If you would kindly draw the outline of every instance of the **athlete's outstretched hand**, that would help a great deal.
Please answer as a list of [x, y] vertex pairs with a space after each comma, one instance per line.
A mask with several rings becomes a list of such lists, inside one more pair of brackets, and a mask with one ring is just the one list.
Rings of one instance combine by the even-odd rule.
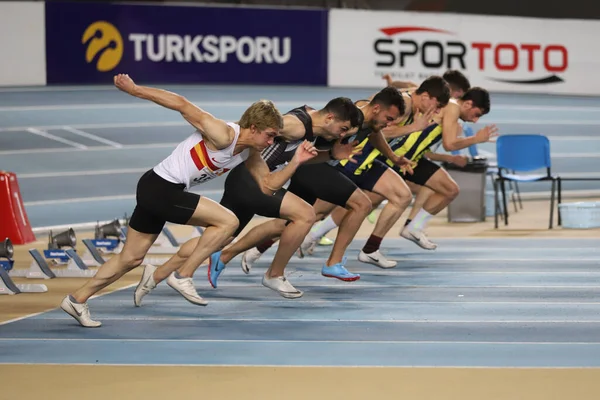
[[294, 157], [299, 164], [305, 163], [316, 156], [318, 152], [312, 143], [306, 140], [297, 147]]
[[497, 126], [495, 125], [489, 125], [479, 130], [475, 135], [478, 143], [482, 143], [490, 141], [493, 138], [497, 137], [499, 135]]
[[135, 90], [136, 86], [136, 85], [132, 79], [126, 74], [119, 74], [114, 76], [114, 83], [117, 88], [129, 94], [133, 94]]
[[339, 160], [344, 160], [348, 158], [349, 162], [355, 163], [357, 162], [353, 157], [353, 156], [362, 154], [361, 150], [356, 148], [359, 143], [357, 140], [351, 141], [353, 142], [343, 143], [339, 140], [334, 143], [332, 150], [332, 155], [334, 159]]

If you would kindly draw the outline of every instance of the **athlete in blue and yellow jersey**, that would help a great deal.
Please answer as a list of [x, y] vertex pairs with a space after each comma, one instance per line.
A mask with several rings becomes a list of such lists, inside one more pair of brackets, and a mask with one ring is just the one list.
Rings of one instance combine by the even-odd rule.
[[[412, 195], [401, 174], [391, 168], [395, 163], [378, 160], [377, 156], [382, 154], [367, 139], [358, 146], [363, 153], [352, 156], [352, 160], [343, 160], [338, 164], [337, 168], [360, 187], [374, 201], [388, 200], [382, 212], [382, 216], [378, 221], [372, 234], [359, 254], [358, 259], [364, 262], [372, 263], [383, 268], [391, 268], [395, 266], [396, 262], [388, 260], [379, 251], [380, 244], [382, 239], [404, 212], [412, 199]], [[412, 132], [425, 130], [432, 122], [433, 116], [448, 103], [450, 96], [449, 87], [442, 77], [432, 76], [424, 81], [419, 87], [410, 92], [403, 93], [406, 109], [404, 114], [397, 123], [385, 129], [385, 136], [390, 145]], [[301, 246], [301, 250], [310, 253], [310, 249], [320, 237], [319, 229], [313, 229], [309, 234]], [[340, 215], [340, 220], [345, 219], [346, 210], [339, 208], [334, 213]], [[399, 152], [394, 152], [398, 156], [404, 156]], [[363, 102], [358, 102], [359, 109]]]
[[[463, 149], [477, 143], [488, 141], [490, 137], [496, 134], [496, 126], [489, 126], [482, 129], [472, 138], [459, 138], [460, 127], [459, 120], [477, 122], [480, 117], [489, 112], [490, 104], [488, 92], [480, 87], [468, 90], [459, 100], [453, 99], [433, 118], [433, 123], [421, 132], [416, 132], [404, 137], [394, 138], [393, 127], [383, 131], [385, 136], [391, 138], [390, 145], [396, 154], [401, 154], [417, 164], [412, 175], [405, 175], [404, 178], [411, 188], [415, 187], [428, 188], [432, 192], [426, 199], [423, 206], [411, 223], [402, 230], [401, 236], [416, 243], [421, 247], [432, 249], [426, 236], [419, 227], [431, 217], [443, 209], [458, 195], [459, 189], [456, 183], [446, 171], [428, 159], [432, 148], [441, 143], [447, 151]], [[386, 159], [376, 150], [366, 145], [357, 164], [345, 167], [346, 173], [367, 180], [369, 175], [374, 173], [374, 165], [381, 161], [391, 167]], [[369, 241], [376, 243], [377, 239], [384, 237], [397, 220], [391, 221], [385, 212], [387, 204], [382, 211]], [[314, 227], [309, 234], [315, 236], [325, 234], [336, 226], [335, 222], [340, 218], [338, 209], [332, 215]], [[379, 257], [370, 258], [364, 247], [358, 259], [381, 267], [394, 263]], [[374, 206], [384, 199], [370, 196]], [[388, 226], [388, 231], [382, 231], [378, 228]], [[415, 88], [410, 92], [415, 99]], [[397, 172], [402, 173], [398, 168], [394, 168]]]
[[[446, 151], [460, 150], [475, 144], [486, 142], [492, 137], [497, 135], [497, 128], [493, 125], [487, 126], [478, 131], [474, 136], [466, 138], [458, 136], [462, 130], [459, 124], [459, 120], [467, 122], [477, 122], [481, 116], [490, 112], [490, 99], [488, 91], [479, 87], [472, 87], [460, 99], [452, 100], [434, 119], [436, 123], [421, 132], [416, 132], [393, 144], [394, 151], [405, 156], [417, 163], [413, 174], [405, 178], [416, 185], [429, 188], [435, 192], [429, 196], [411, 223], [402, 230], [401, 236], [416, 243], [425, 249], [429, 241], [421, 229], [428, 220], [441, 211], [458, 196], [459, 188], [456, 183], [445, 170], [424, 156], [431, 151], [432, 147], [441, 144]], [[378, 159], [386, 159], [379, 154]]]

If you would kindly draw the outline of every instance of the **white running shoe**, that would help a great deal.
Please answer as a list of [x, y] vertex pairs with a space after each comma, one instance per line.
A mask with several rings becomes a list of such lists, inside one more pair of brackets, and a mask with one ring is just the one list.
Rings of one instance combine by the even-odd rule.
[[393, 268], [397, 265], [397, 261], [388, 260], [385, 256], [381, 254], [379, 250], [371, 253], [366, 253], [361, 250], [358, 256], [358, 260], [365, 263], [369, 263], [382, 268]]
[[252, 267], [255, 262], [264, 254], [257, 250], [255, 246], [243, 253], [241, 263], [241, 268], [245, 274], [249, 274]]
[[182, 295], [183, 297], [191, 303], [197, 305], [205, 306], [209, 303], [201, 297], [197, 292], [194, 285], [192, 278], [183, 278], [179, 279], [175, 277], [175, 273], [172, 273], [167, 279], [167, 284]]
[[415, 230], [413, 231], [408, 229], [408, 227], [404, 227], [400, 234], [402, 237], [415, 243], [422, 248], [428, 250], [435, 250], [438, 245], [430, 241], [423, 231], [419, 230]]
[[303, 258], [307, 255], [312, 255], [314, 251], [314, 249], [319, 239], [314, 239], [310, 234], [305, 237], [305, 238], [297, 251], [297, 255], [299, 258]]
[[262, 285], [277, 292], [282, 296], [289, 299], [298, 298], [302, 296], [303, 292], [298, 290], [289, 282], [285, 276], [282, 276], [270, 278], [265, 274], [262, 280]]
[[90, 328], [99, 327], [102, 325], [101, 322], [97, 321], [91, 319], [89, 309], [87, 302], [85, 303], [77, 303], [72, 301], [68, 295], [62, 300], [60, 307], [64, 311], [78, 321], [81, 326]]
[[157, 268], [155, 265], [147, 264], [144, 268], [143, 274], [140, 281], [135, 290], [134, 295], [134, 305], [140, 308], [143, 297], [148, 294], [157, 286], [153, 278], [153, 275]]

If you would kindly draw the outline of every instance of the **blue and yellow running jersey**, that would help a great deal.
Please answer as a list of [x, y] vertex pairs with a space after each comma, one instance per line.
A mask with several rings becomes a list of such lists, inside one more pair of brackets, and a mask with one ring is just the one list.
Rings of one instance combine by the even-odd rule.
[[[403, 156], [412, 161], [417, 162], [422, 158], [425, 153], [442, 140], [442, 126], [437, 123], [434, 123], [422, 131], [413, 133], [405, 137], [392, 147], [396, 155]], [[390, 166], [395, 167], [394, 163], [380, 154], [379, 159], [385, 162]]]
[[[399, 156], [403, 156], [412, 161], [418, 162], [421, 157], [433, 146], [442, 140], [442, 126], [436, 123], [434, 123], [422, 131], [414, 132], [409, 135], [394, 139], [388, 142], [394, 153]], [[350, 163], [346, 160], [344, 167], [346, 171], [358, 176], [372, 167], [373, 162], [377, 159], [384, 162], [390, 166], [395, 167], [394, 163], [388, 159], [370, 143], [365, 143], [362, 150], [362, 154], [352, 157], [358, 162], [354, 163]]]
[[[359, 175], [370, 168], [373, 162], [381, 153], [369, 142], [367, 136], [356, 148], [362, 153], [353, 157], [356, 163], [349, 162], [349, 160], [342, 160], [338, 163], [348, 172], [355, 175]], [[404, 126], [412, 124], [414, 120], [414, 112], [411, 105], [411, 112], [407, 118], [396, 125], [398, 126]], [[394, 138], [387, 141], [393, 151], [393, 146], [407, 138], [407, 136], [402, 136], [404, 137]], [[406, 93], [410, 99], [410, 93]]]

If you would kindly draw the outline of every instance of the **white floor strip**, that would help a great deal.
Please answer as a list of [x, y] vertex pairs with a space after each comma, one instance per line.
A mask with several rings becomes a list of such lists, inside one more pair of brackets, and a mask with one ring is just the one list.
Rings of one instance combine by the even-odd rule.
[[[81, 124], [74, 124], [68, 125], [72, 128], [83, 129], [112, 129], [116, 128], [139, 127], [184, 126], [190, 126], [190, 133], [194, 130], [189, 123], [183, 120], [178, 120], [176, 121], [150, 122], [113, 123], [103, 123]], [[0, 127], [0, 132], [10, 132], [27, 130], [30, 126], [19, 126], [15, 127]], [[36, 128], [41, 129], [50, 130], [63, 129], [65, 125], [44, 125], [42, 126], [36, 126]]]
[[143, 173], [153, 167], [148, 165], [148, 167], [123, 169], [100, 170], [78, 171], [47, 172], [35, 173], [29, 173], [19, 174], [18, 177], [19, 180], [27, 179], [44, 178], [55, 178], [83, 176], [110, 175], [124, 174], [135, 173]]
[[[27, 207], [53, 205], [60, 204], [79, 203], [84, 202], [107, 201], [130, 200], [136, 198], [136, 195], [119, 195], [115, 196], [106, 196], [88, 197], [84, 197], [63, 199], [47, 200], [26, 202], [23, 204]], [[223, 193], [223, 190], [204, 190], [198, 192], [205, 195], [219, 194]]]
[[84, 150], [88, 148], [88, 147], [82, 144], [66, 139], [59, 137], [42, 130], [34, 128], [28, 128], [27, 131], [33, 134], [37, 135], [53, 140]]
[[69, 126], [64, 126], [63, 129], [74, 134], [94, 140], [100, 142], [116, 148], [121, 148], [124, 146], [121, 144], [101, 137]]
[[145, 343], [152, 342], [164, 343], [171, 342], [206, 343], [271, 343], [294, 344], [302, 343], [315, 344], [355, 344], [360, 345], [364, 344], [371, 345], [399, 344], [426, 345], [432, 344], [451, 345], [461, 344], [466, 345], [523, 345], [527, 346], [534, 345], [543, 345], [547, 346], [558, 345], [565, 345], [573, 346], [590, 345], [599, 346], [600, 342], [548, 342], [488, 341], [455, 341], [451, 340], [443, 341], [407, 340], [398, 341], [394, 340], [303, 340], [267, 339], [181, 339], [177, 338], [169, 339], [134, 339], [120, 338], [116, 339], [112, 338], [103, 339], [97, 338], [0, 338], [0, 341], [13, 342], [21, 341], [42, 342], [61, 341], [72, 342], [76, 341], [83, 342], [113, 342], [117, 340], [120, 342], [141, 342]]
[[180, 142], [173, 143], [156, 143], [132, 145], [123, 145], [118, 149], [111, 146], [100, 146], [86, 147], [85, 149], [63, 148], [50, 149], [46, 148], [40, 149], [28, 149], [12, 150], [0, 151], [0, 155], [34, 154], [46, 154], [80, 151], [108, 151], [125, 150], [148, 149], [154, 148], [157, 149], [169, 148], [174, 149]]

